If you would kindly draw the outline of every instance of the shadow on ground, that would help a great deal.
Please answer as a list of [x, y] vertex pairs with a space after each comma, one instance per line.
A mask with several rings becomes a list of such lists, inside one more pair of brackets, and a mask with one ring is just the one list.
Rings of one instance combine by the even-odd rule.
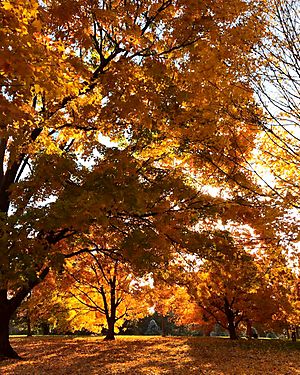
[[263, 341], [259, 340], [232, 342], [226, 339], [208, 338], [189, 338], [131, 337], [122, 337], [113, 342], [107, 342], [100, 338], [36, 337], [30, 338], [16, 338], [12, 340], [13, 346], [24, 359], [22, 361], [8, 360], [0, 362], [0, 373], [10, 375], [60, 375], [75, 374], [102, 375], [124, 374], [129, 375], [150, 374], [187, 375], [214, 374], [223, 375], [240, 374], [275, 374], [286, 375], [300, 374], [298, 367], [299, 352], [300, 346], [277, 341]]

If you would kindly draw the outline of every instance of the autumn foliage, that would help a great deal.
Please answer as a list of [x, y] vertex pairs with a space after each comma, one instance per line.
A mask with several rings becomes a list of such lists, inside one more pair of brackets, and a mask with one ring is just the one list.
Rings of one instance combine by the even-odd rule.
[[[182, 0], [144, 1], [46, 0], [14, 1], [6, 0], [1, 2], [0, 119], [0, 356], [17, 357], [9, 342], [9, 321], [20, 307], [28, 310], [37, 319], [48, 317], [54, 322], [60, 313], [64, 324], [83, 326], [80, 316], [85, 308], [88, 324], [107, 324], [107, 338], [114, 338], [114, 325], [120, 320], [143, 314], [152, 303], [163, 312], [169, 310], [170, 293], [162, 287], [160, 300], [149, 289], [171, 282], [170, 290], [188, 303], [195, 303], [228, 328], [246, 319], [257, 320], [263, 315], [271, 323], [275, 318], [289, 324], [290, 306], [299, 306], [294, 292], [288, 294], [288, 286], [297, 283], [280, 243], [285, 234], [297, 229], [288, 219], [291, 215], [288, 199], [274, 200], [274, 189], [260, 183], [257, 171], [251, 166], [259, 166], [257, 145], [262, 136], [263, 110], [257, 105], [251, 80], [262, 62], [255, 50], [267, 36], [267, 2], [235, 0], [231, 2]], [[236, 319], [234, 323], [219, 316], [229, 306]], [[48, 303], [45, 298], [47, 285], [50, 285]], [[280, 277], [287, 281], [282, 287]]]

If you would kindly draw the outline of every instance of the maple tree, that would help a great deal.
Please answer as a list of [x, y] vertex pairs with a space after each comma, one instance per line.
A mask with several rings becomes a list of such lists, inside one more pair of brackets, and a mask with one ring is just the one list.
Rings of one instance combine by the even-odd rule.
[[[239, 172], [239, 163], [253, 147], [256, 131], [252, 125], [256, 120], [257, 111], [251, 90], [245, 79], [251, 48], [261, 38], [260, 3], [237, 0], [224, 4], [183, 0], [177, 1], [108, 2], [88, 1], [31, 0], [26, 2], [5, 0], [1, 2], [0, 122], [0, 152], [1, 269], [0, 278], [0, 355], [18, 357], [8, 342], [8, 326], [11, 316], [31, 290], [45, 278], [51, 268], [61, 268], [65, 260], [78, 253], [94, 249], [89, 232], [98, 237], [110, 230], [117, 234], [117, 249], [130, 259], [141, 260], [149, 266], [155, 264], [154, 259], [166, 259], [171, 242], [167, 235], [160, 235], [162, 230], [175, 232], [176, 242], [186, 247], [189, 230], [179, 230], [180, 225], [190, 227], [192, 215], [182, 215], [192, 197], [197, 197], [197, 190], [185, 186], [186, 177], [179, 176], [178, 162], [191, 163], [191, 157], [206, 183], [225, 184], [228, 176], [240, 186], [250, 188], [249, 177]], [[200, 199], [198, 203], [203, 215], [210, 205]], [[108, 136], [115, 148], [105, 147], [102, 136]]]
[[148, 312], [149, 306], [146, 301], [144, 302], [149, 287], [145, 286], [141, 286], [141, 279], [134, 276], [133, 272], [129, 265], [117, 259], [114, 260], [100, 253], [90, 253], [90, 254], [73, 259], [71, 263], [66, 266], [66, 271], [68, 275], [69, 285], [65, 293], [62, 297], [65, 305], [69, 307], [70, 314], [69, 321], [73, 329], [77, 327], [82, 328], [99, 331], [102, 327], [106, 333], [105, 340], [115, 340], [115, 329], [116, 325], [121, 326], [125, 319], [131, 319], [141, 317]]
[[156, 297], [159, 311], [164, 313], [172, 311], [181, 323], [211, 327], [216, 323], [228, 331], [231, 339], [237, 339], [240, 325], [247, 326], [247, 333], [251, 332], [251, 326], [257, 324], [268, 329], [273, 329], [295, 318], [297, 314], [297, 308], [293, 307], [294, 291], [296, 276], [288, 264], [286, 255], [282, 250], [268, 245], [268, 248], [256, 248], [254, 252], [239, 246], [234, 240], [229, 233], [223, 232], [223, 240], [213, 255], [202, 261], [196, 260], [188, 262], [174, 262], [159, 278], [164, 280]]
[[115, 336], [115, 327], [121, 327], [126, 319], [136, 319], [148, 313], [150, 307], [146, 297], [150, 286], [143, 278], [135, 276], [128, 263], [123, 263], [118, 259], [113, 259], [102, 253], [94, 251], [87, 254], [82, 254], [66, 262], [63, 273], [50, 272], [43, 283], [36, 287], [20, 307], [18, 311], [18, 317], [24, 318], [34, 326], [51, 327], [51, 331], [61, 333], [81, 331], [98, 332], [106, 332], [106, 340], [113, 340]]

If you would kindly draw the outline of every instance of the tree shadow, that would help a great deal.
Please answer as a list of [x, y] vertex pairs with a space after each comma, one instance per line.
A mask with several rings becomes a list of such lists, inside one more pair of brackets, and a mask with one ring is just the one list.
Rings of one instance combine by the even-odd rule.
[[189, 347], [189, 356], [194, 364], [198, 366], [198, 374], [215, 374], [234, 375], [245, 374], [249, 375], [264, 374], [276, 374], [280, 375], [285, 374], [299, 374], [298, 361], [300, 345], [291, 346], [289, 343], [277, 340], [232, 340], [225, 338], [189, 338], [186, 343]]
[[61, 375], [72, 374], [104, 375], [123, 374], [127, 375], [152, 374], [185, 375], [215, 374], [219, 375], [242, 374], [298, 374], [298, 358], [300, 345], [292, 346], [276, 343], [265, 342], [258, 340], [232, 342], [227, 339], [208, 338], [140, 337], [121, 338], [111, 342], [102, 340], [104, 338], [35, 337], [16, 339], [12, 340], [15, 348], [24, 359], [20, 361], [7, 360], [0, 364], [0, 374], [11, 375], [41, 375], [48, 374]]
[[168, 358], [169, 352], [157, 338], [118, 340], [110, 342], [105, 341], [101, 338], [94, 339], [68, 338], [41, 338], [35, 337], [33, 338], [19, 339], [13, 340], [14, 346], [23, 358], [23, 361], [19, 361], [7, 360], [2, 362], [3, 368], [5, 374], [70, 374], [123, 374], [144, 373], [148, 369], [156, 367], [158, 365], [166, 369], [168, 364], [164, 363], [164, 358]]

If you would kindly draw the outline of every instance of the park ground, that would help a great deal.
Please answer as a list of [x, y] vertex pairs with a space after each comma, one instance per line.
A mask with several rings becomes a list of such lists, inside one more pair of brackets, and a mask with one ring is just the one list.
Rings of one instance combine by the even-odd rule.
[[254, 374], [276, 374], [281, 375], [300, 374], [300, 344], [277, 340], [241, 340], [233, 342], [227, 339], [217, 338], [185, 337], [151, 337], [143, 336], [119, 337], [113, 342], [104, 341], [102, 337], [43, 337], [18, 337], [11, 340], [13, 346], [23, 358], [23, 360], [1, 360], [0, 365], [0, 374], [23, 375], [64, 375], [71, 374], [90, 375], [94, 374], [101, 375], [123, 374], [132, 375], [144, 374], [151, 375], [157, 374], [188, 375], [214, 374], [219, 375], [243, 374], [247, 375]]

